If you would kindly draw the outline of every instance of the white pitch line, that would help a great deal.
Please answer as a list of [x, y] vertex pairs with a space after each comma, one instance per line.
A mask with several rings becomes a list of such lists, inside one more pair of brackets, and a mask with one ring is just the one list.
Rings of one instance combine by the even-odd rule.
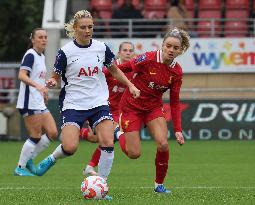
[[[79, 187], [26, 187], [22, 186], [18, 187], [19, 186], [10, 187], [12, 186], [9, 186], [5, 187], [0, 187], [0, 190], [68, 190], [79, 189]], [[180, 187], [171, 187], [170, 189], [174, 190], [175, 189], [212, 189], [210, 190], [215, 189], [255, 189], [255, 187], [243, 186], [237, 187], [239, 186], [213, 186], [209, 187], [205, 186], [184, 186]], [[117, 187], [115, 188], [122, 189], [153, 189], [153, 187], [147, 187], [141, 186], [143, 187]]]

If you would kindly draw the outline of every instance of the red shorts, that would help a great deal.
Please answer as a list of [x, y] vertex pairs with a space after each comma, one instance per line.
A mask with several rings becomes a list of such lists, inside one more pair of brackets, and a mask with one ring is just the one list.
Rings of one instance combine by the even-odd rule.
[[123, 131], [125, 132], [140, 131], [141, 127], [151, 121], [159, 117], [165, 117], [163, 108], [161, 106], [160, 108], [156, 108], [148, 112], [135, 111], [129, 112], [122, 112], [120, 115], [120, 124]]
[[114, 111], [116, 112], [112, 112], [111, 111], [114, 122], [116, 122], [118, 125], [119, 123], [120, 114], [119, 111]]

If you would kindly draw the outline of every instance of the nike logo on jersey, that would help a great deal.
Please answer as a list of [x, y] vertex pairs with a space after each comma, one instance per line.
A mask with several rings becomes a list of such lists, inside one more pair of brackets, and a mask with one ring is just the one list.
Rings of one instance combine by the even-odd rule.
[[157, 73], [156, 72], [156, 68], [151, 68], [153, 69], [149, 69], [150, 76], [151, 75], [156, 75]]
[[154, 72], [149, 72], [151, 76], [152, 75], [156, 75], [158, 73]]

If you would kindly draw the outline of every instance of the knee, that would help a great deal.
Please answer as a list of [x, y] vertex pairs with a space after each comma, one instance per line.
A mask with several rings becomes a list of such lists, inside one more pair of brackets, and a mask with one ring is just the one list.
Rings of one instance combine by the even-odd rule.
[[110, 137], [103, 137], [99, 140], [101, 141], [99, 142], [101, 146], [106, 147], [112, 147], [114, 145], [113, 140], [113, 136], [108, 136]]
[[158, 150], [162, 152], [168, 151], [169, 150], [169, 146], [167, 141], [165, 142], [159, 143], [157, 147]]
[[128, 151], [128, 157], [131, 159], [138, 159], [141, 155], [142, 154], [138, 151]]
[[63, 150], [66, 154], [71, 155], [75, 153], [78, 147], [74, 144], [70, 144], [66, 145], [63, 145]]
[[53, 140], [57, 139], [58, 135], [58, 131], [56, 130], [51, 130], [53, 131], [49, 131], [47, 134], [48, 137]]

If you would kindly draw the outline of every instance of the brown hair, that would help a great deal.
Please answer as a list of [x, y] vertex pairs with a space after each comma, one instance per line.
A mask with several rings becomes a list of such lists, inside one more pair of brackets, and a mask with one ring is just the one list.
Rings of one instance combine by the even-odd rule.
[[133, 43], [127, 41], [125, 41], [121, 43], [120, 42], [119, 49], [120, 52], [124, 44], [130, 44], [134, 50], [134, 48], [135, 48]]
[[179, 29], [175, 27], [176, 28], [171, 29], [166, 33], [164, 37], [163, 42], [164, 44], [164, 42], [168, 37], [172, 37], [177, 38], [179, 39], [181, 43], [181, 47], [182, 53], [186, 52], [187, 50], [190, 46], [190, 41], [189, 43], [190, 38], [189, 34], [185, 31], [181, 29]]
[[38, 30], [42, 30], [47, 31], [43, 28], [36, 28], [34, 29], [33, 29], [31, 33], [29, 38], [28, 49], [33, 48], [32, 39], [34, 39], [35, 34]]

